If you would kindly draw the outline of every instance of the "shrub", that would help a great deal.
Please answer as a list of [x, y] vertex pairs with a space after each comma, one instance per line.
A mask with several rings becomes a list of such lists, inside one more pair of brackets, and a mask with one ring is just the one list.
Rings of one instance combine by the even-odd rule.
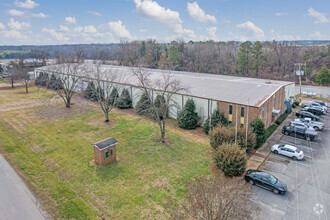
[[266, 140], [267, 136], [267, 131], [266, 131], [264, 122], [260, 119], [255, 119], [250, 123], [250, 127], [251, 127], [256, 139], [255, 144], [255, 148], [259, 148]]
[[[163, 115], [165, 115], [165, 109], [164, 109], [166, 106], [166, 100], [164, 96], [160, 94], [158, 94], [155, 99], [154, 101], [154, 105], [152, 106], [156, 107], [153, 109], [158, 112], [159, 116], [160, 120], [163, 120]], [[156, 113], [154, 112], [152, 112], [152, 118], [156, 120], [157, 118]], [[168, 116], [168, 112], [166, 112], [166, 117]]]
[[119, 96], [118, 89], [115, 87], [114, 87], [111, 92], [109, 96], [109, 101], [110, 105], [115, 106], [116, 106], [117, 102], [119, 98]]
[[278, 126], [279, 125], [286, 119], [287, 115], [286, 113], [285, 113], [281, 115], [275, 122]]
[[35, 81], [36, 86], [37, 85], [40, 85], [41, 80], [43, 76], [43, 72], [40, 72], [38, 76]]
[[[210, 132], [210, 145], [217, 151], [218, 147], [226, 143], [234, 143], [235, 141], [235, 126], [226, 127], [220, 125], [216, 127]], [[246, 136], [246, 128], [244, 127], [238, 127], [237, 134], [237, 144], [243, 149], [247, 148], [246, 149], [247, 153], [248, 152], [255, 147], [255, 134], [249, 129], [248, 128], [247, 142], [247, 146], [245, 146]]]
[[84, 92], [84, 97], [90, 100], [97, 101], [97, 96], [95, 92], [95, 87], [94, 82], [89, 82], [87, 87], [85, 91]]
[[212, 113], [211, 120], [211, 127], [210, 125], [210, 121], [208, 118], [205, 122], [203, 126], [203, 130], [207, 135], [209, 132], [209, 130], [215, 127], [220, 124], [220, 125], [227, 126], [228, 122], [224, 115], [217, 109]]
[[121, 109], [127, 109], [132, 107], [132, 102], [131, 97], [128, 90], [127, 89], [123, 89], [123, 90], [117, 102], [117, 107]]
[[47, 88], [50, 89], [56, 90], [63, 89], [63, 86], [61, 80], [57, 79], [55, 75], [53, 73], [50, 78], [48, 83], [47, 84]]
[[198, 125], [198, 113], [194, 110], [196, 110], [196, 107], [194, 102], [192, 99], [188, 99], [185, 105], [183, 110], [180, 114], [178, 118], [178, 124], [180, 128], [189, 129], [195, 129]]
[[220, 146], [219, 147], [214, 153], [214, 161], [217, 167], [223, 171], [225, 175], [230, 176], [238, 176], [244, 173], [246, 168], [247, 159], [246, 158], [245, 151], [239, 147], [231, 143], [231, 144], [226, 143]]
[[272, 124], [269, 128], [267, 128], [266, 132], [267, 130], [267, 139], [270, 135], [271, 136], [272, 133], [276, 130], [277, 126], [276, 124]]
[[149, 98], [148, 93], [147, 95], [145, 91], [141, 96], [138, 102], [137, 103], [136, 108], [135, 106], [137, 114], [144, 115], [149, 115], [149, 113], [148, 109], [149, 109], [151, 104], [151, 100]]
[[38, 85], [43, 86], [47, 86], [49, 79], [49, 77], [47, 73], [40, 72], [38, 76], [35, 81], [35, 84]]
[[294, 104], [297, 106], [299, 106], [300, 102], [298, 101], [294, 101], [293, 105]]

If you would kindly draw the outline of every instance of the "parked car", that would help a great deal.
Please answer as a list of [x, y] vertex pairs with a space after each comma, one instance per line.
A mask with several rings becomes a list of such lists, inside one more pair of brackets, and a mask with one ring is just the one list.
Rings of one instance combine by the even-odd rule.
[[311, 141], [315, 140], [317, 137], [318, 136], [316, 131], [312, 131], [305, 128], [306, 127], [294, 126], [284, 126], [282, 130], [282, 134], [283, 133], [286, 135], [294, 136], [294, 137], [306, 139], [306, 140]]
[[315, 115], [319, 116], [325, 114], [325, 111], [323, 109], [316, 107], [306, 107], [301, 110], [303, 111], [307, 111]]
[[306, 127], [307, 129], [315, 131], [315, 129], [314, 128], [309, 126], [309, 124], [299, 121], [298, 121], [294, 120], [296, 121], [291, 121], [289, 124], [289, 126], [295, 126]]
[[323, 130], [324, 128], [324, 123], [315, 121], [311, 121], [313, 120], [311, 118], [307, 118], [307, 117], [305, 118], [299, 118], [295, 119], [295, 121], [303, 123], [309, 126], [310, 127], [315, 128], [313, 129], [317, 131], [319, 130]]
[[276, 154], [280, 154], [286, 156], [287, 156], [295, 160], [302, 160], [304, 157], [304, 152], [295, 147], [287, 144], [283, 144], [281, 145], [277, 144], [272, 146], [271, 151]]
[[259, 170], [254, 170], [250, 169], [246, 171], [245, 176], [245, 181], [251, 183], [252, 185], [256, 185], [260, 186], [260, 187], [271, 191], [275, 194], [280, 194], [280, 193], [284, 194], [287, 190], [287, 185], [281, 181], [279, 180], [274, 176], [266, 172]]
[[309, 107], [316, 107], [321, 108], [324, 112], [325, 114], [327, 111], [327, 106], [324, 105], [324, 106], [317, 102], [311, 101], [306, 103], [305, 101], [302, 105], [302, 108]]
[[296, 116], [300, 118], [306, 118], [306, 117], [310, 118], [315, 121], [319, 121], [320, 119], [319, 117], [309, 112], [305, 111], [298, 111], [297, 113], [296, 111]]
[[327, 103], [320, 100], [314, 100], [311, 102], [314, 102], [320, 104], [320, 105], [325, 107], [328, 108], [328, 104]]

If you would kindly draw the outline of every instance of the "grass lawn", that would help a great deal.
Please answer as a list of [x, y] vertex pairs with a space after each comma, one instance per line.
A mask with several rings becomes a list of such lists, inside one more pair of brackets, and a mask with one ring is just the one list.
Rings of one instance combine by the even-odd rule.
[[[169, 218], [168, 202], [169, 198], [174, 204], [178, 204], [185, 200], [186, 183], [197, 177], [209, 175], [209, 145], [204, 142], [194, 142], [179, 132], [168, 128], [167, 136], [171, 142], [165, 146], [154, 140], [159, 138], [159, 127], [152, 121], [119, 111], [111, 114], [110, 124], [103, 123], [103, 114], [92, 104], [80, 104], [76, 103], [71, 109], [65, 109], [64, 104], [60, 102], [51, 107], [43, 106], [0, 112], [0, 150], [14, 167], [54, 218], [75, 219], [98, 219], [103, 215], [108, 219], [165, 219]], [[114, 137], [118, 140], [117, 151], [118, 161], [104, 166], [96, 166], [91, 163], [93, 159], [93, 148], [91, 144], [108, 137]], [[21, 98], [18, 94], [13, 96], [13, 101], [40, 100], [45, 99], [44, 91], [38, 91], [32, 88], [32, 93]], [[0, 91], [0, 100], [6, 96], [6, 91]], [[78, 108], [85, 108], [87, 111], [77, 111]]]

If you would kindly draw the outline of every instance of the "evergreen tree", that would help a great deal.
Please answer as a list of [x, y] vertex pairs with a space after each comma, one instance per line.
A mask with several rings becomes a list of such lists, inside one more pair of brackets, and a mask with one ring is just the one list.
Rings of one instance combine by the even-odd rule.
[[266, 141], [267, 135], [267, 131], [266, 131], [264, 122], [260, 119], [254, 119], [250, 124], [251, 129], [252, 127], [253, 134], [254, 132], [256, 136], [256, 140], [255, 147], [258, 148]]
[[97, 95], [96, 97], [95, 91], [96, 89], [93, 81], [92, 81], [90, 82], [89, 82], [87, 87], [85, 91], [84, 92], [84, 97], [90, 100], [94, 100], [95, 102], [97, 99]]
[[206, 120], [203, 126], [203, 130], [207, 135], [209, 132], [209, 130], [219, 125], [219, 124], [223, 126], [227, 126], [228, 125], [228, 121], [224, 115], [225, 114], [221, 113], [217, 108], [212, 114], [211, 119], [211, 125], [209, 119]]
[[119, 98], [117, 102], [117, 107], [121, 109], [127, 109], [132, 107], [132, 102], [131, 97], [128, 90], [127, 89], [123, 89], [123, 90], [120, 97]]
[[219, 146], [219, 148], [215, 151], [214, 156], [214, 161], [217, 167], [223, 171], [225, 175], [230, 176], [238, 176], [244, 173], [247, 164], [247, 160], [245, 155], [245, 151], [238, 146], [236, 146], [232, 143], [224, 143], [223, 145]]
[[43, 77], [43, 72], [40, 72], [38, 76], [35, 81], [36, 86], [37, 85], [40, 85], [41, 81]]
[[243, 42], [240, 46], [238, 53], [237, 64], [239, 73], [248, 75], [251, 68], [251, 61], [252, 43], [249, 41]]
[[175, 46], [172, 46], [169, 50], [168, 54], [168, 58], [169, 62], [172, 67], [180, 67], [181, 65], [181, 60], [179, 48]]
[[179, 127], [186, 129], [193, 129], [197, 128], [198, 124], [198, 114], [196, 111], [196, 107], [194, 102], [192, 99], [188, 99], [185, 105], [183, 110], [180, 114], [178, 118], [178, 123]]
[[47, 85], [49, 81], [49, 77], [47, 73], [43, 73], [43, 74], [40, 79], [39, 84], [39, 85], [43, 86], [47, 86]]
[[141, 115], [149, 115], [149, 113], [148, 109], [150, 108], [151, 102], [151, 101], [146, 93], [144, 92], [141, 96], [135, 108], [136, 108], [136, 112]]
[[252, 50], [253, 60], [253, 68], [256, 74], [256, 77], [258, 77], [259, 71], [260, 65], [261, 67], [261, 62], [263, 57], [262, 56], [262, 43], [261, 45], [260, 41], [256, 41], [253, 45], [251, 49]]
[[109, 101], [111, 105], [116, 106], [119, 96], [118, 89], [115, 87], [114, 87], [111, 92], [110, 95]]
[[[164, 96], [159, 94], [158, 94], [155, 99], [154, 102], [154, 108], [152, 113], [151, 111], [152, 117], [153, 118], [157, 117], [156, 116], [155, 114], [159, 114], [160, 116], [160, 120], [164, 120], [163, 119], [162, 115], [165, 115], [166, 107], [166, 101]], [[166, 117], [168, 114], [168, 112], [166, 112]]]
[[328, 69], [324, 66], [319, 70], [319, 71], [316, 76], [314, 80], [317, 83], [324, 85], [328, 85], [330, 82], [330, 73]]

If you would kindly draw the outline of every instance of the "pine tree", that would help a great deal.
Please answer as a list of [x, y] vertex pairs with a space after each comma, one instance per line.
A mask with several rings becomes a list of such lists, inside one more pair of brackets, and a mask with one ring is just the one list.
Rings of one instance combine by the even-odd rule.
[[211, 119], [211, 124], [210, 126], [210, 121], [208, 118], [205, 122], [203, 126], [203, 130], [207, 135], [209, 132], [209, 130], [219, 125], [226, 126], [228, 125], [228, 121], [224, 115], [225, 114], [221, 113], [217, 108], [212, 114]]
[[239, 72], [239, 73], [248, 75], [251, 68], [251, 60], [252, 44], [250, 41], [246, 41], [240, 45], [239, 51], [238, 53], [237, 64]]
[[196, 111], [196, 107], [194, 102], [192, 99], [188, 99], [185, 105], [183, 110], [180, 114], [178, 118], [178, 123], [179, 127], [186, 129], [193, 129], [197, 128], [198, 124], [198, 114]]
[[132, 102], [131, 97], [128, 90], [127, 89], [123, 89], [123, 90], [120, 97], [119, 98], [117, 102], [117, 107], [121, 109], [127, 109], [132, 107]]
[[115, 87], [114, 87], [111, 92], [110, 95], [109, 101], [111, 105], [116, 106], [119, 96], [118, 89]]
[[259, 71], [260, 65], [261, 67], [261, 62], [263, 58], [262, 53], [262, 43], [261, 45], [260, 41], [256, 41], [253, 45], [251, 49], [252, 54], [253, 58], [253, 68], [256, 74], [256, 77], [258, 77]]
[[324, 66], [319, 70], [319, 71], [316, 76], [314, 80], [317, 83], [324, 85], [328, 85], [330, 82], [330, 73], [328, 69]]
[[135, 108], [136, 108], [136, 112], [141, 115], [149, 115], [149, 111], [148, 110], [151, 104], [151, 100], [149, 98], [148, 94], [147, 94], [144, 92], [141, 96]]
[[84, 97], [90, 100], [92, 100], [96, 101], [97, 99], [95, 92], [95, 86], [93, 81], [92, 81], [90, 82], [89, 82], [87, 87], [85, 91], [84, 92]]

